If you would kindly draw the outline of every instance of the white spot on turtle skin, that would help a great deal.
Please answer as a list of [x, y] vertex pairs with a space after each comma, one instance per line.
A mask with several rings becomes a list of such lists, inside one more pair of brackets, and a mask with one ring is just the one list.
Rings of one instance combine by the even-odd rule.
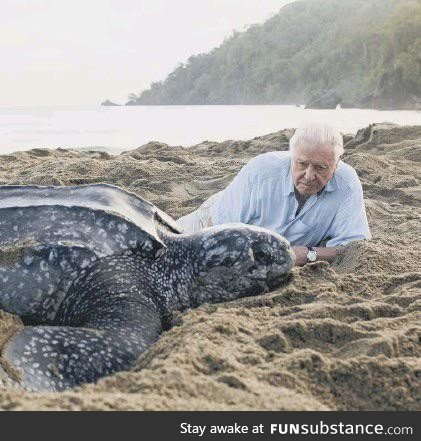
[[24, 259], [24, 264], [28, 266], [29, 266], [33, 263], [34, 259], [32, 256], [25, 256]]
[[161, 247], [163, 248], [158, 249], [155, 254], [155, 258], [158, 258], [162, 256], [166, 253], [166, 247]]
[[91, 263], [89, 259], [83, 259], [83, 260], [80, 265], [80, 266], [82, 269], [88, 267], [90, 264]]
[[119, 232], [123, 233], [124, 234], [128, 231], [128, 227], [127, 224], [122, 223], [118, 225], [118, 228]]

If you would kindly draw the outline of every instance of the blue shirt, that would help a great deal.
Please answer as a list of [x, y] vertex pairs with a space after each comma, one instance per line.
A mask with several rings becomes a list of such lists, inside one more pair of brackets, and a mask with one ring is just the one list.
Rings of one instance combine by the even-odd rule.
[[333, 177], [319, 194], [310, 196], [296, 217], [298, 203], [295, 196], [291, 168], [291, 158], [290, 152], [271, 152], [259, 155], [246, 164], [226, 189], [222, 191], [210, 210], [213, 225], [235, 222], [257, 225], [273, 230], [284, 236], [292, 245], [315, 246], [326, 240], [326, 247], [343, 245], [352, 241], [371, 238], [364, 205], [362, 187], [356, 172], [351, 166], [339, 161], [338, 165]]

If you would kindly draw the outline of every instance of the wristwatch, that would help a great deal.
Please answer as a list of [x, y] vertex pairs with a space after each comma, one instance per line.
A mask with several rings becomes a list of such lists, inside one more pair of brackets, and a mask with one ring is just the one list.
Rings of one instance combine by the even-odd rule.
[[317, 259], [317, 254], [316, 250], [312, 247], [308, 247], [307, 260], [307, 262], [315, 262]]

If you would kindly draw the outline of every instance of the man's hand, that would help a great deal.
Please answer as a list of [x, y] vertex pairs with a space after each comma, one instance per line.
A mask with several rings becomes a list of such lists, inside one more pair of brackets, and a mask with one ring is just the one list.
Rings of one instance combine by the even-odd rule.
[[[317, 252], [317, 261], [326, 261], [330, 263], [333, 261], [338, 253], [338, 248], [332, 247], [317, 247], [313, 249]], [[304, 266], [307, 262], [307, 258], [308, 248], [304, 246], [293, 246], [292, 248], [296, 256], [296, 260], [295, 265], [298, 266]]]

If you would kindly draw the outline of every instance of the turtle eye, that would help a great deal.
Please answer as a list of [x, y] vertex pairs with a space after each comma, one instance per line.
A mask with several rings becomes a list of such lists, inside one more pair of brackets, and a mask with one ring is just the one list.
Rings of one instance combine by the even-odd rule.
[[268, 258], [267, 254], [262, 251], [258, 251], [254, 253], [255, 259], [257, 262], [266, 264], [268, 259]]
[[226, 266], [228, 267], [233, 265], [235, 261], [231, 256], [228, 256], [224, 257], [224, 258], [222, 262], [222, 266]]
[[269, 265], [273, 263], [272, 254], [269, 248], [265, 247], [260, 244], [252, 247], [255, 260], [257, 263], [265, 265]]

